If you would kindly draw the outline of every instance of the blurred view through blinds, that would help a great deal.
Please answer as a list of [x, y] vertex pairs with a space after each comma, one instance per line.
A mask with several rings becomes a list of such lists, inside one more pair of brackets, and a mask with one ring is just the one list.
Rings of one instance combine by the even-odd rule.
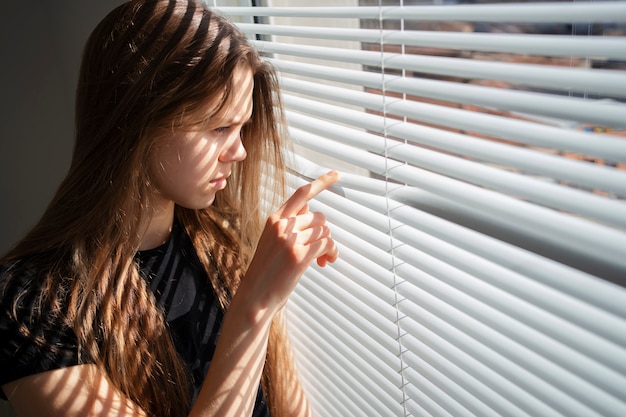
[[294, 187], [334, 167], [342, 172], [340, 184], [311, 203], [311, 209], [325, 211], [340, 249], [340, 260], [327, 268], [310, 267], [286, 307], [298, 367], [316, 416], [626, 416], [626, 2], [380, 1], [368, 0], [235, 2], [207, 1], [239, 24], [280, 74], [289, 131], [296, 145], [291, 168]]

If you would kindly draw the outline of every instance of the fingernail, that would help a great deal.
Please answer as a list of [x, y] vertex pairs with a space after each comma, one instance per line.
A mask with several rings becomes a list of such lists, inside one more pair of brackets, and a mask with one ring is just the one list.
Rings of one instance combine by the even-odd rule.
[[338, 175], [338, 171], [336, 170], [332, 170], [328, 172], [327, 175], [334, 177]]

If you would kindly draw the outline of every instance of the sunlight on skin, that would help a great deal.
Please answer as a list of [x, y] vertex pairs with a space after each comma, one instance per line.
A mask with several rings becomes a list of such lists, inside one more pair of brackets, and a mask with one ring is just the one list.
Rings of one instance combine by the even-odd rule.
[[128, 399], [121, 395], [97, 369], [95, 365], [79, 365], [29, 376], [7, 384], [2, 387], [13, 407], [20, 416], [29, 416], [50, 417], [63, 415], [72, 416], [90, 416], [137, 417], [147, 415]]

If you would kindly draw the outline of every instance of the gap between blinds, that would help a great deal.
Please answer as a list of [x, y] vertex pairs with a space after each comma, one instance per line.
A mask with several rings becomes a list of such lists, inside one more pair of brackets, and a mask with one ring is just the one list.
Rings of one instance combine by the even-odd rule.
[[[316, 416], [624, 416], [626, 410], [626, 2], [551, 2], [426, 5], [378, 6], [378, 1], [355, 0], [326, 7], [226, 7], [228, 2], [216, 1], [216, 9], [235, 20], [279, 73], [289, 132], [295, 142], [291, 168], [294, 188], [333, 167], [342, 171], [340, 183], [311, 203], [311, 209], [325, 212], [340, 250], [340, 259], [330, 267], [308, 269], [288, 305], [287, 315], [298, 365]], [[269, 5], [290, 4], [275, 0]]]

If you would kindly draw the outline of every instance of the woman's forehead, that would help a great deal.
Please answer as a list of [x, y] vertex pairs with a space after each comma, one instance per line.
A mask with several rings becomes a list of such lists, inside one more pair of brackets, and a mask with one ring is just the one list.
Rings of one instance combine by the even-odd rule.
[[254, 86], [254, 79], [252, 71], [249, 67], [241, 65], [235, 69], [231, 82], [231, 88], [228, 95], [225, 99], [224, 105], [216, 112], [212, 112], [211, 119], [222, 123], [235, 124], [245, 123], [251, 116], [253, 108], [253, 100], [252, 98]]

